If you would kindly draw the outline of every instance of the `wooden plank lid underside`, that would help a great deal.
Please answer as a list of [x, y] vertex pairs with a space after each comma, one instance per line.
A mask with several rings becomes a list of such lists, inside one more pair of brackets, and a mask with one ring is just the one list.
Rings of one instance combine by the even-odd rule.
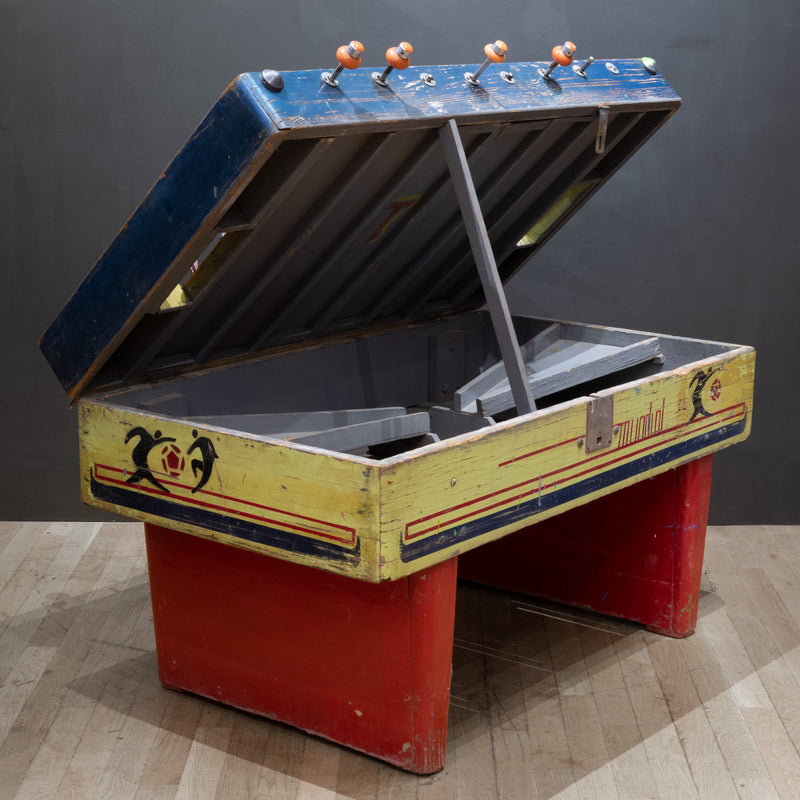
[[[485, 300], [437, 132], [450, 119], [456, 119], [501, 279], [506, 282], [676, 109], [681, 101], [660, 75], [650, 75], [637, 60], [619, 60], [617, 76], [605, 69], [583, 79], [567, 69], [552, 86], [541, 80], [533, 63], [515, 65], [513, 86], [488, 72], [477, 89], [464, 83], [464, 66], [426, 67], [393, 76], [388, 90], [372, 85], [368, 70], [356, 70], [335, 89], [320, 83], [318, 71], [284, 73], [285, 86], [278, 95], [265, 89], [257, 73], [239, 76], [220, 98], [42, 337], [41, 348], [71, 398], [102, 388], [150, 380], [297, 343], [444, 316], [480, 307]], [[436, 74], [436, 87], [423, 86], [417, 72]]]

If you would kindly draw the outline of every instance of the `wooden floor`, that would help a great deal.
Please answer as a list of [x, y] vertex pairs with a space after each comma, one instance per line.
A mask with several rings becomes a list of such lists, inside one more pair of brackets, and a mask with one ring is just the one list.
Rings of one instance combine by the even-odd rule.
[[143, 535], [137, 524], [0, 523], [0, 798], [159, 798], [353, 799], [556, 798], [799, 798], [800, 784], [800, 527], [734, 527], [709, 529], [698, 632], [686, 641], [661, 638], [634, 625], [472, 585], [459, 587], [447, 767], [439, 775], [419, 778], [283, 726], [161, 687], [157, 679]]

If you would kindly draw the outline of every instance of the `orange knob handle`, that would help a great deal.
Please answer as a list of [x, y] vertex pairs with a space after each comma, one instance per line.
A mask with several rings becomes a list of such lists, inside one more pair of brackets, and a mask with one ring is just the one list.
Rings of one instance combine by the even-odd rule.
[[505, 59], [508, 48], [507, 44], [503, 40], [498, 40], [493, 43], [489, 43], [484, 46], [484, 52], [487, 58], [496, 63], [502, 63]]
[[402, 70], [409, 66], [409, 56], [413, 51], [413, 47], [407, 41], [402, 41], [395, 47], [390, 47], [386, 52], [387, 65], [382, 73], [373, 72], [372, 77], [374, 82], [381, 87], [387, 87], [388, 84], [386, 79], [393, 69]]
[[570, 41], [566, 41], [563, 45], [557, 46], [553, 48], [551, 53], [553, 59], [546, 71], [540, 68], [538, 71], [542, 78], [552, 81], [551, 74], [558, 65], [567, 66], [572, 63], [572, 58], [577, 48], [575, 44]]
[[386, 59], [388, 63], [392, 68], [402, 70], [409, 66], [409, 56], [413, 51], [413, 47], [407, 42], [403, 41], [395, 47], [390, 47], [386, 52]]
[[562, 66], [568, 66], [572, 61], [572, 57], [577, 49], [574, 43], [567, 41], [563, 45], [554, 47], [552, 51], [552, 58], [558, 64]]
[[465, 73], [464, 77], [466, 81], [474, 86], [479, 86], [478, 78], [491, 63], [502, 63], [505, 59], [508, 48], [507, 44], [501, 40], [497, 40], [493, 43], [487, 43], [484, 47], [484, 51], [486, 58], [474, 73]]
[[354, 40], [347, 45], [342, 45], [337, 49], [336, 56], [339, 63], [342, 67], [349, 69], [357, 69], [360, 65], [361, 58], [365, 49], [363, 44], [360, 41]]
[[322, 72], [322, 81], [332, 87], [338, 87], [338, 77], [345, 68], [350, 69], [355, 69], [360, 66], [361, 58], [365, 48], [363, 44], [356, 40], [352, 40], [349, 44], [340, 46], [336, 52], [337, 59], [339, 63], [333, 72]]

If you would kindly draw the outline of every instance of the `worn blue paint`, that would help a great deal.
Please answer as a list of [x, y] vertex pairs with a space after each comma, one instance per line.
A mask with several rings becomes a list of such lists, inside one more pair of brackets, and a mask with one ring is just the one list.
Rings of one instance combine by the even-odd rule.
[[441, 530], [436, 535], [409, 543], [401, 543], [401, 560], [407, 563], [513, 523], [534, 517], [543, 511], [562, 505], [674, 461], [684, 459], [705, 448], [742, 434], [746, 428], [747, 414], [741, 420], [696, 437], [689, 438], [670, 447], [655, 452], [636, 460], [600, 473], [562, 489], [553, 491], [541, 498], [541, 503], [535, 498], [512, 507], [451, 528]]
[[[465, 82], [464, 73], [474, 71], [476, 65], [411, 66], [402, 72], [394, 71], [390, 74], [388, 88], [379, 87], [370, 79], [373, 69], [365, 68], [346, 72], [339, 77], [339, 88], [330, 87], [320, 80], [321, 71], [285, 72], [285, 90], [275, 94], [267, 93], [266, 102], [279, 128], [289, 128], [334, 125], [360, 125], [384, 121], [457, 119], [467, 121], [472, 117], [543, 111], [551, 115], [554, 109], [594, 109], [599, 104], [619, 106], [664, 102], [665, 106], [679, 102], [679, 98], [660, 74], [650, 76], [638, 59], [614, 60], [620, 75], [614, 75], [606, 69], [603, 62], [594, 63], [584, 79], [569, 68], [558, 68], [554, 73], [555, 81], [545, 81], [538, 74], [538, 68], [547, 64], [529, 62], [509, 63], [489, 69], [481, 75], [479, 88]], [[501, 69], [514, 73], [514, 84], [509, 84], [500, 77]], [[422, 73], [434, 75], [435, 87], [428, 86], [419, 78]]]
[[233, 82], [204, 119], [41, 339], [40, 347], [67, 392], [72, 394], [83, 377], [99, 367], [98, 360], [110, 356], [109, 350], [117, 346], [122, 329], [133, 317], [197, 232], [213, 220], [218, 209], [224, 208], [226, 197], [254, 161], [275, 129], [261, 101], [260, 89], [254, 92], [252, 79], [245, 75]]
[[[481, 87], [471, 87], [462, 76], [475, 65], [414, 67], [391, 73], [389, 89], [376, 86], [370, 77], [372, 70], [365, 67], [341, 76], [338, 90], [322, 83], [319, 71], [284, 72], [285, 87], [279, 94], [268, 91], [256, 73], [240, 75], [219, 99], [40, 340], [40, 347], [66, 390], [73, 397], [80, 395], [147, 311], [154, 311], [212, 237], [215, 224], [250, 178], [266, 149], [286, 136], [297, 138], [350, 134], [360, 129], [393, 130], [405, 125], [435, 127], [452, 118], [464, 123], [594, 113], [598, 104], [645, 110], [675, 109], [681, 100], [660, 75], [649, 75], [639, 60], [616, 60], [620, 75], [613, 75], [600, 63], [593, 65], [588, 78], [581, 78], [568, 68], [557, 69], [554, 82], [546, 82], [537, 74], [538, 63], [505, 64], [515, 77], [514, 85], [502, 81], [499, 69], [491, 68], [481, 76]], [[419, 79], [421, 71], [435, 75], [436, 87], [429, 87]]]

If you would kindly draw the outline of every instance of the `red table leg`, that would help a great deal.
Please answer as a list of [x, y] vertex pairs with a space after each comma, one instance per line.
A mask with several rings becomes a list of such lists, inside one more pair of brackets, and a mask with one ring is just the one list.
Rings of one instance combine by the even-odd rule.
[[696, 627], [712, 468], [711, 454], [680, 467], [534, 525], [459, 557], [459, 577], [574, 605], [643, 623], [651, 630], [674, 637], [688, 637]]
[[372, 584], [293, 564], [149, 524], [145, 526], [160, 680], [169, 688], [185, 690], [290, 724], [377, 757], [402, 768], [421, 774], [441, 770], [445, 759], [457, 568], [456, 558], [395, 582]]

